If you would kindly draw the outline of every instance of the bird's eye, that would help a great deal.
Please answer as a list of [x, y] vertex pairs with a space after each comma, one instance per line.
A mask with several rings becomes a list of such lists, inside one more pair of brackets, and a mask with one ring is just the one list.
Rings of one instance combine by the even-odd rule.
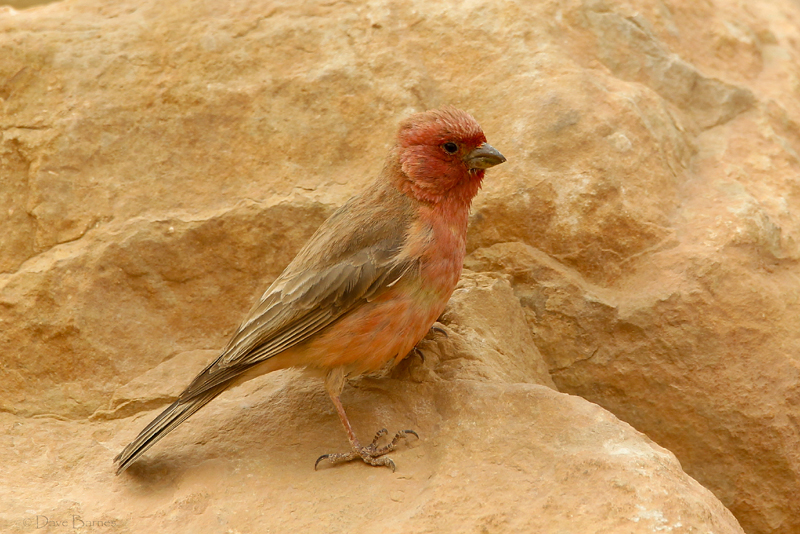
[[444, 144], [443, 143], [442, 148], [449, 154], [453, 154], [457, 152], [458, 150], [458, 146], [456, 143], [452, 142], [448, 142]]

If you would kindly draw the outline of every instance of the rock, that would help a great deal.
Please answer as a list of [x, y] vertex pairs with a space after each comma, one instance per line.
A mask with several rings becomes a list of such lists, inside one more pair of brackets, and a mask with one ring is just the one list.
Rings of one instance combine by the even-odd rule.
[[[564, 10], [563, 19], [591, 33], [596, 53], [576, 37], [575, 57], [591, 70], [594, 86], [572, 82], [560, 91], [570, 95], [573, 137], [552, 126], [571, 122], [526, 112], [515, 124], [532, 146], [513, 181], [487, 182], [487, 195], [477, 198], [469, 269], [508, 273], [558, 389], [597, 402], [677, 454], [684, 468], [728, 505], [748, 532], [791, 533], [800, 530], [800, 508], [795, 497], [800, 481], [800, 463], [797, 456], [800, 378], [800, 322], [798, 270], [800, 225], [795, 179], [800, 171], [800, 128], [796, 78], [781, 75], [798, 56], [797, 4], [779, 3], [769, 9], [744, 12], [732, 3], [649, 5], [639, 2], [586, 2], [581, 10]], [[664, 107], [623, 106], [606, 77], [606, 69], [626, 82], [624, 95], [646, 96]], [[596, 150], [600, 130], [586, 125], [606, 119], [608, 132], [616, 130], [606, 151]], [[637, 121], [645, 134], [629, 135]], [[547, 165], [559, 165], [560, 174], [548, 172]], [[571, 116], [566, 108], [553, 117]], [[662, 156], [635, 159], [644, 153]], [[547, 145], [544, 159], [536, 152]], [[620, 112], [606, 111], [613, 103]]]
[[638, 14], [625, 15], [605, 8], [597, 9], [593, 6], [585, 11], [591, 30], [596, 35], [599, 48], [598, 57], [616, 75], [622, 78], [638, 81], [652, 88], [662, 97], [695, 118], [699, 127], [707, 129], [724, 123], [754, 106], [754, 95], [746, 88], [733, 85], [705, 76], [692, 65], [677, 55], [672, 53], [654, 36], [647, 19]]
[[[425, 359], [409, 357], [387, 377], [358, 379], [342, 398], [361, 437], [380, 427], [416, 429], [422, 438], [404, 441], [392, 455], [398, 465], [397, 473], [356, 463], [312, 469], [318, 455], [347, 448], [345, 434], [319, 380], [293, 370], [275, 372], [225, 393], [156, 446], [119, 478], [115, 478], [110, 459], [216, 354], [211, 351], [184, 352], [168, 360], [115, 391], [108, 410], [100, 410], [87, 420], [0, 414], [4, 442], [0, 456], [9, 483], [0, 490], [0, 524], [6, 532], [28, 532], [48, 526], [91, 526], [125, 532], [157, 529], [161, 532], [209, 531], [290, 530], [421, 532], [588, 530], [629, 533], [668, 529], [677, 532], [743, 533], [734, 518], [711, 493], [683, 472], [674, 456], [603, 409], [580, 398], [556, 392], [527, 330], [521, 306], [506, 280], [498, 275], [466, 273], [439, 327], [421, 346]], [[64, 489], [63, 478], [76, 481]]]
[[[347, 390], [343, 399], [362, 437], [380, 427], [417, 429], [421, 438], [400, 445], [392, 455], [398, 472], [357, 463], [312, 469], [317, 455], [346, 449], [347, 442], [337, 417], [319, 382], [293, 372], [277, 372], [226, 393], [175, 431], [121, 477], [114, 477], [110, 459], [158, 411], [148, 411], [126, 418], [87, 422], [0, 415], [6, 447], [0, 448], [0, 460], [12, 470], [5, 475], [15, 480], [13, 493], [7, 484], [0, 494], [0, 522], [5, 532], [32, 532], [36, 521], [102, 521], [125, 533], [157, 528], [159, 532], [209, 531], [244, 532], [256, 527], [261, 531], [322, 529], [327, 532], [458, 532], [486, 530], [496, 532], [579, 530], [630, 533], [711, 531], [722, 534], [743, 533], [733, 517], [711, 493], [685, 474], [673, 455], [593, 403], [534, 384], [442, 378], [433, 366], [434, 377], [421, 382], [405, 379], [363, 379]], [[63, 477], [78, 481], [63, 488]], [[22, 454], [28, 461], [15, 461]]]
[[[800, 8], [789, 0], [743, 5], [733, 1], [656, 3], [633, 0], [528, 3], [376, 1], [356, 6], [305, 1], [216, 4], [78, 0], [19, 11], [0, 9], [0, 214], [0, 337], [0, 410], [7, 429], [4, 465], [12, 465], [2, 519], [19, 531], [31, 513], [118, 519], [130, 532], [153, 520], [159, 529], [247, 529], [276, 514], [299, 528], [324, 521], [335, 528], [398, 530], [407, 523], [420, 529], [540, 530], [577, 514], [592, 528], [738, 531], [727, 511], [683, 473], [669, 454], [591, 404], [552, 391], [553, 387], [598, 403], [676, 454], [687, 472], [713, 491], [751, 533], [792, 533], [800, 529], [798, 438], [798, 231], [796, 179], [800, 164], [800, 104], [796, 96]], [[96, 459], [108, 459], [222, 346], [248, 307], [326, 216], [378, 172], [398, 121], [412, 111], [453, 103], [472, 112], [509, 161], [491, 173], [475, 203], [470, 230], [468, 273], [442, 321], [449, 337], [434, 334], [421, 347], [426, 360], [407, 359], [388, 382], [359, 381], [348, 397], [363, 426], [416, 424], [424, 439], [398, 452], [398, 464], [418, 478], [404, 479], [347, 465], [308, 476], [300, 467], [345, 441], [319, 386], [289, 374], [266, 378], [221, 398], [185, 425], [183, 440], [172, 436], [131, 479], [116, 479]], [[474, 475], [496, 482], [496, 493], [467, 497], [471, 474], [453, 465], [472, 458]], [[501, 430], [531, 448], [498, 454]], [[62, 500], [64, 474], [81, 482]], [[247, 456], [248, 448], [269, 449], [269, 457]], [[567, 464], [555, 451], [576, 451]], [[623, 446], [642, 455], [610, 454]], [[610, 442], [592, 441], [591, 428]]]
[[[0, 380], [9, 387], [0, 400], [1, 409], [23, 415], [50, 414], [82, 419], [105, 407], [115, 389], [180, 352], [196, 349], [220, 349], [225, 337], [230, 336], [255, 298], [282, 269], [330, 211], [325, 206], [311, 202], [278, 202], [271, 205], [246, 201], [226, 210], [217, 210], [207, 218], [175, 213], [159, 219], [137, 219], [59, 246], [28, 261], [17, 274], [0, 276], [0, 296], [5, 367], [0, 368]], [[264, 241], [262, 234], [274, 234], [274, 238]]]
[[526, 322], [523, 310], [509, 283], [503, 278], [490, 273], [473, 273], [465, 271], [442, 317], [440, 328], [444, 328], [444, 336], [433, 333], [418, 346], [424, 355], [431, 350], [440, 360], [437, 374], [449, 379], [455, 378], [497, 380], [507, 382], [532, 382], [556, 389], [547, 366], [534, 342]]

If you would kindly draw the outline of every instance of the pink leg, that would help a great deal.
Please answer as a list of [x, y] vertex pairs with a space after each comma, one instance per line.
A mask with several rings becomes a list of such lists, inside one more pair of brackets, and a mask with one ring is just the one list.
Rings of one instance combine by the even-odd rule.
[[341, 370], [334, 370], [329, 373], [326, 379], [326, 388], [335, 407], [347, 434], [352, 450], [346, 453], [325, 454], [318, 458], [315, 464], [315, 471], [321, 461], [327, 460], [331, 463], [345, 462], [360, 458], [366, 463], [373, 466], [388, 466], [394, 472], [396, 467], [392, 459], [382, 456], [394, 449], [397, 442], [409, 434], [419, 437], [413, 430], [402, 430], [398, 432], [390, 443], [381, 447], [377, 447], [378, 440], [389, 432], [385, 428], [378, 431], [370, 445], [365, 446], [361, 445], [353, 430], [339, 397], [344, 384], [344, 377]]

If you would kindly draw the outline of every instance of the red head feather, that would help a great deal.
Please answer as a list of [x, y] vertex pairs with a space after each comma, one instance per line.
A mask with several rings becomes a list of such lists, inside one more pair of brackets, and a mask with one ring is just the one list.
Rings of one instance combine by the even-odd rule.
[[484, 169], [470, 169], [464, 159], [471, 152], [486, 142], [486, 137], [476, 120], [469, 114], [448, 105], [441, 109], [427, 111], [413, 115], [402, 123], [399, 130], [397, 148], [404, 181], [400, 188], [422, 201], [436, 203], [447, 197], [451, 199], [469, 204], [479, 188], [484, 175]]

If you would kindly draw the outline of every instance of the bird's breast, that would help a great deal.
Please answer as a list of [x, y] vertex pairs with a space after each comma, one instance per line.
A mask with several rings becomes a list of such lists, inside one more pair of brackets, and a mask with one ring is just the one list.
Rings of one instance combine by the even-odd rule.
[[439, 304], [443, 307], [452, 293], [459, 279], [463, 265], [466, 249], [467, 211], [463, 210], [454, 212], [446, 210], [432, 210], [428, 213], [423, 212], [415, 224], [417, 228], [411, 230], [411, 237], [408, 242], [409, 253], [414, 257], [419, 258], [419, 270], [420, 282], [431, 291], [435, 291], [437, 301], [444, 300]]
[[383, 369], [389, 361], [400, 361], [424, 337], [443, 311], [459, 279], [465, 254], [466, 221], [423, 216], [416, 219], [409, 228], [401, 255], [416, 262], [417, 268], [410, 269], [395, 283], [374, 299], [363, 303], [317, 335], [287, 352], [294, 364], [327, 369], [343, 366], [350, 375]]

